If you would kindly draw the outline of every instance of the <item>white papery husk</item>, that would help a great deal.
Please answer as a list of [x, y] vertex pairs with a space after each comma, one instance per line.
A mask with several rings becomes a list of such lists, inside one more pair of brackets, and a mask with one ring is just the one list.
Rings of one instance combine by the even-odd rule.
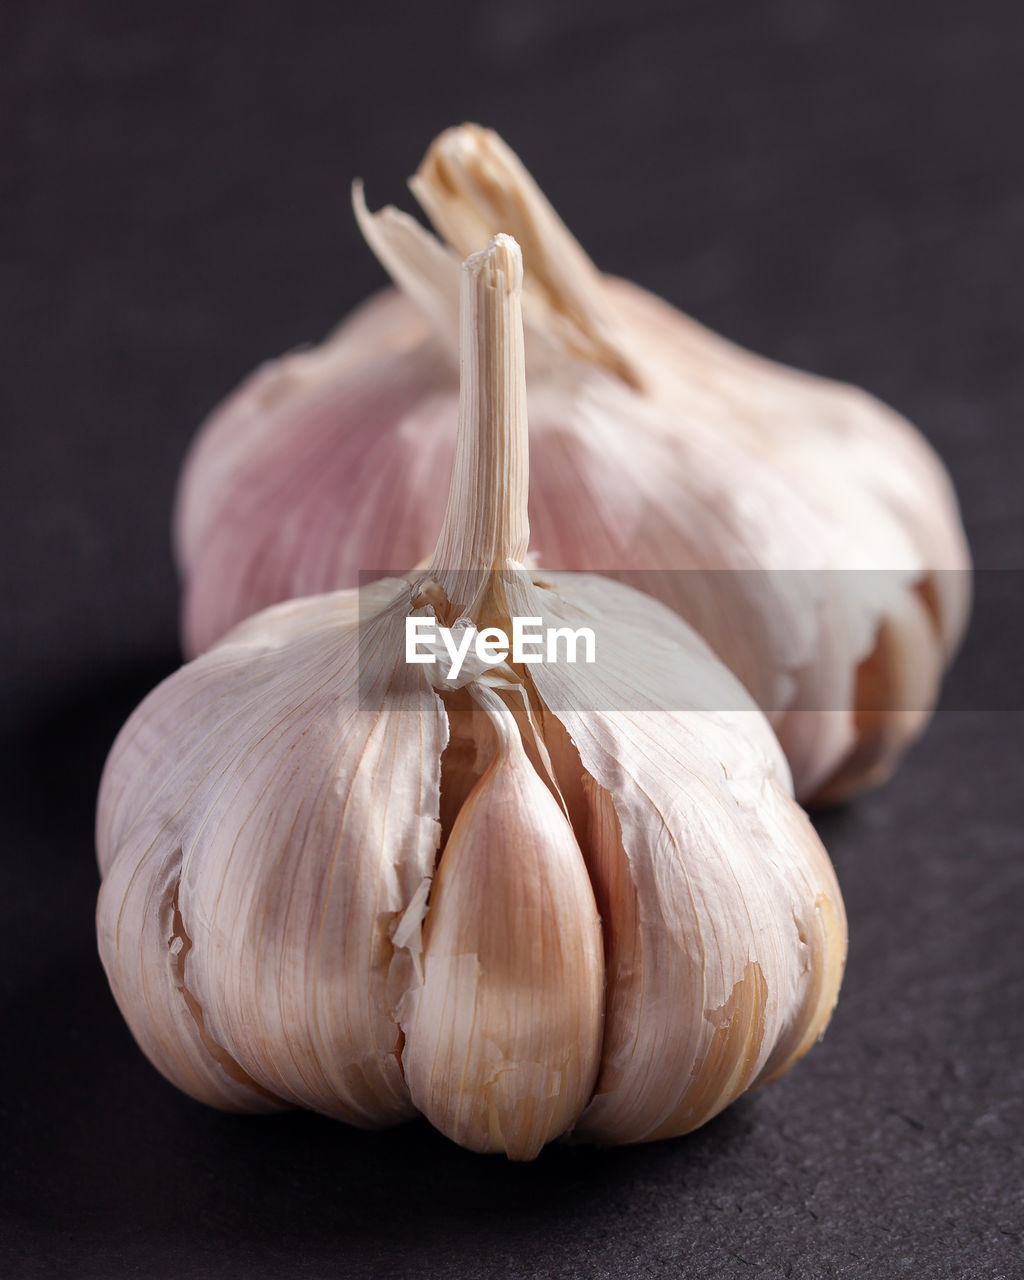
[[[177, 1086], [211, 1105], [247, 1112], [302, 1105], [361, 1126], [388, 1126], [420, 1111], [460, 1144], [525, 1160], [563, 1132], [601, 1143], [652, 1140], [696, 1128], [749, 1087], [784, 1072], [821, 1034], [837, 997], [845, 953], [845, 918], [835, 877], [815, 832], [794, 800], [786, 761], [762, 712], [693, 630], [667, 607], [607, 577], [526, 571], [526, 429], [518, 249], [504, 236], [465, 267], [463, 397], [451, 490], [434, 556], [426, 569], [368, 587], [288, 602], [259, 613], [161, 684], [132, 715], [113, 746], [101, 783], [96, 838], [103, 881], [97, 911], [100, 953], [118, 1004], [146, 1055]], [[470, 664], [457, 681], [405, 660], [404, 619], [412, 614], [479, 626], [536, 616], [547, 626], [593, 627], [602, 657], [595, 665]]]

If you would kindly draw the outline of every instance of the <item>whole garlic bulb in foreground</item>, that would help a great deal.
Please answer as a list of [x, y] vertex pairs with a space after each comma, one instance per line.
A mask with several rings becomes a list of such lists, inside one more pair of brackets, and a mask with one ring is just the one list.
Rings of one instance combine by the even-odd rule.
[[[609, 578], [526, 571], [528, 467], [519, 248], [502, 235], [464, 267], [460, 422], [448, 504], [431, 564], [405, 578], [287, 603], [260, 613], [158, 687], [131, 717], [111, 751], [101, 786], [96, 836], [103, 879], [98, 906], [99, 947], [115, 996], [139, 1043], [162, 1072], [196, 1098], [233, 1110], [305, 1106], [362, 1126], [389, 1125], [419, 1112], [464, 1146], [526, 1159], [563, 1131], [606, 1144], [681, 1134], [707, 1120], [747, 1088], [783, 1073], [821, 1034], [836, 999], [845, 955], [844, 909], [827, 855], [792, 795], [786, 763], [767, 722], [735, 679], [673, 611]], [[469, 661], [459, 677], [405, 659], [406, 617], [432, 619], [458, 633], [534, 617], [549, 627], [593, 627], [599, 648], [596, 664]]]
[[[524, 245], [533, 468], [531, 514], [535, 548], [547, 566], [615, 574], [673, 607], [699, 630], [767, 712], [790, 761], [798, 796], [806, 800], [837, 797], [885, 778], [928, 720], [942, 674], [964, 628], [970, 597], [969, 557], [949, 479], [925, 441], [900, 417], [861, 391], [772, 365], [730, 345], [636, 286], [599, 275], [509, 149], [492, 133], [468, 125], [440, 135], [411, 186], [458, 254], [472, 252], [500, 229], [511, 229]], [[400, 286], [363, 306], [321, 347], [262, 367], [209, 419], [192, 449], [181, 480], [176, 519], [177, 556], [184, 584], [183, 629], [187, 651], [199, 652], [247, 614], [283, 598], [355, 584], [360, 569], [389, 570], [427, 556], [442, 508], [456, 421], [456, 257], [409, 219], [391, 209], [371, 216], [358, 198], [357, 214], [372, 246]]]

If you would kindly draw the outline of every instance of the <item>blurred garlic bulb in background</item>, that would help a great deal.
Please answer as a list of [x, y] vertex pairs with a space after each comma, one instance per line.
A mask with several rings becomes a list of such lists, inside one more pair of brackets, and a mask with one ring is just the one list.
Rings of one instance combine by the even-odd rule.
[[617, 575], [668, 604], [696, 627], [765, 709], [789, 758], [798, 795], [805, 800], [837, 797], [886, 778], [929, 717], [943, 672], [965, 627], [970, 595], [969, 556], [948, 476], [926, 442], [904, 419], [861, 391], [774, 365], [736, 348], [633, 284], [601, 275], [557, 217], [522, 165], [495, 134], [469, 124], [439, 136], [410, 185], [447, 244], [392, 208], [370, 215], [356, 192], [357, 213], [367, 239], [398, 285], [359, 308], [321, 347], [265, 365], [210, 417], [190, 452], [181, 480], [176, 517], [177, 555], [184, 585], [183, 630], [187, 651], [199, 653], [239, 620], [275, 600], [354, 584], [359, 570], [390, 570], [426, 557], [442, 511], [457, 417], [457, 260], [505, 229], [523, 244], [532, 459], [531, 518], [535, 549], [546, 566]]
[[[256, 1111], [303, 1105], [364, 1127], [393, 1124], [420, 1111], [460, 1144], [526, 1160], [567, 1129], [595, 1143], [632, 1142], [679, 1134], [703, 1123], [747, 1088], [783, 1073], [820, 1035], [836, 999], [845, 955], [844, 909], [827, 855], [792, 795], [786, 763], [767, 722], [732, 675], [675, 612], [606, 577], [526, 571], [528, 466], [519, 248], [502, 235], [463, 269], [463, 391], [451, 487], [432, 561], [406, 578], [286, 603], [259, 614], [159, 686], [132, 715], [111, 751], [101, 786], [96, 836], [103, 879], [98, 906], [99, 949], [118, 1003], [145, 1053], [179, 1087], [216, 1107]], [[457, 681], [404, 659], [407, 616], [474, 630], [528, 617], [597, 630], [597, 664], [471, 663]]]

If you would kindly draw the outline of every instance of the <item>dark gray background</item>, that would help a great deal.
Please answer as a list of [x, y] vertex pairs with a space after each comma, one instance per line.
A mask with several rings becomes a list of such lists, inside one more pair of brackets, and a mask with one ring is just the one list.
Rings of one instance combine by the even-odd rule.
[[869, 386], [921, 425], [953, 470], [978, 564], [996, 570], [1024, 565], [1021, 507], [1024, 316], [1024, 8], [1015, 3], [895, 0], [592, 4], [188, 4], [7, 0], [0, 17], [2, 205], [2, 554], [3, 816], [0, 1273], [18, 1277], [636, 1276], [1005, 1277], [1020, 1276], [1024, 1057], [1020, 712], [972, 705], [963, 681], [984, 670], [989, 692], [1020, 666], [1019, 589], [1013, 573], [983, 598], [945, 710], [892, 786], [819, 820], [847, 897], [852, 943], [844, 992], [827, 1039], [785, 1080], [681, 1141], [603, 1152], [554, 1147], [527, 1168], [463, 1153], [422, 1125], [364, 1135], [313, 1116], [228, 1118], [181, 1097], [146, 1064], [117, 1015], [94, 951], [92, 809], [103, 756], [128, 710], [176, 661], [176, 588], [168, 551], [168, 516], [178, 462], [201, 416], [258, 360], [319, 336], [383, 278], [349, 216], [348, 181], [362, 174], [372, 204], [406, 200], [402, 185], [434, 131], [468, 117], [496, 126], [524, 158], [594, 257], [607, 269], [636, 278], [731, 337], [776, 358]]

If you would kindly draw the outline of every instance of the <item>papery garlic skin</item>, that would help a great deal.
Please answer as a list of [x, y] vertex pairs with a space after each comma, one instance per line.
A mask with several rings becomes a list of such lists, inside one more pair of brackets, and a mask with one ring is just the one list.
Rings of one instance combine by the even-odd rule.
[[[438, 137], [410, 185], [444, 237], [462, 256], [501, 230], [517, 234], [525, 251], [533, 473], [531, 512], [535, 549], [549, 567], [619, 573], [682, 613], [740, 676], [770, 717], [788, 754], [799, 797], [837, 797], [886, 778], [930, 716], [942, 673], [964, 630], [970, 600], [969, 557], [950, 481], [933, 451], [908, 423], [862, 391], [783, 368], [738, 349], [637, 286], [598, 274], [511, 151], [490, 131], [467, 125]], [[188, 653], [200, 652], [243, 617], [281, 598], [355, 584], [359, 570], [388, 570], [426, 557], [441, 513], [456, 418], [454, 260], [440, 245], [388, 210], [360, 219], [374, 250], [410, 297], [384, 295], [359, 310], [320, 349], [287, 357], [255, 374], [204, 426], [182, 473], [176, 520], [178, 560], [184, 584], [183, 633]], [[869, 691], [894, 644], [901, 653], [916, 648], [916, 675], [908, 685], [897, 665], [886, 678], [891, 701], [883, 710], [865, 710]], [[876, 575], [875, 599], [865, 599], [856, 578]], [[704, 580], [663, 570], [729, 571]]]
[[[100, 948], [116, 997], [147, 1054], [172, 1081], [203, 1101], [249, 1109], [250, 1084], [227, 1087], [208, 1059], [215, 1050], [224, 1075], [257, 1081], [263, 1099], [313, 1108], [357, 1124], [381, 1124], [414, 1114], [399, 1064], [399, 1035], [386, 997], [391, 925], [435, 863], [440, 760], [448, 732], [442, 706], [393, 659], [383, 674], [391, 693], [378, 713], [360, 705], [359, 682], [368, 678], [352, 596], [293, 602], [253, 620], [228, 641], [164, 681], [139, 708], [117, 740], [104, 773], [97, 820], [97, 844], [103, 881], [98, 908]], [[400, 653], [404, 616], [384, 616], [380, 623], [380, 648]], [[383, 803], [377, 789], [382, 775], [389, 779], [392, 803]], [[179, 921], [176, 934], [164, 923], [172, 904]], [[183, 973], [175, 936], [188, 941]]]
[[[96, 838], [103, 881], [96, 911], [100, 953], [116, 999], [142, 1048], [167, 1078], [203, 1102], [242, 1112], [302, 1105], [360, 1126], [387, 1126], [419, 1112], [467, 1148], [528, 1160], [561, 1132], [599, 1143], [647, 1141], [697, 1127], [753, 1084], [783, 1072], [822, 1034], [836, 1000], [847, 946], [837, 881], [812, 826], [794, 801], [786, 760], [763, 714], [695, 632], [668, 607], [607, 577], [526, 571], [528, 467], [520, 256], [513, 240], [500, 236], [463, 269], [461, 415], [448, 500], [434, 554], [426, 568], [364, 588], [291, 601], [260, 612], [164, 682], [136, 710], [114, 744], [101, 781]], [[404, 619], [415, 614], [483, 626], [538, 616], [548, 626], [596, 626], [604, 655], [598, 665], [469, 666], [457, 682], [405, 658]]]
[[[442, 514], [450, 474], [457, 406], [457, 374], [402, 298], [388, 294], [347, 323], [325, 347], [284, 357], [258, 370], [219, 412], [220, 428], [201, 434], [190, 454], [179, 495], [176, 550], [188, 578], [183, 607], [184, 647], [190, 656], [203, 651], [239, 622], [267, 605], [356, 583], [362, 570], [392, 571], [420, 562], [431, 551]], [[377, 313], [395, 320], [387, 325], [388, 347], [377, 354], [373, 338]], [[390, 354], [404, 327], [417, 339], [396, 361]]]

